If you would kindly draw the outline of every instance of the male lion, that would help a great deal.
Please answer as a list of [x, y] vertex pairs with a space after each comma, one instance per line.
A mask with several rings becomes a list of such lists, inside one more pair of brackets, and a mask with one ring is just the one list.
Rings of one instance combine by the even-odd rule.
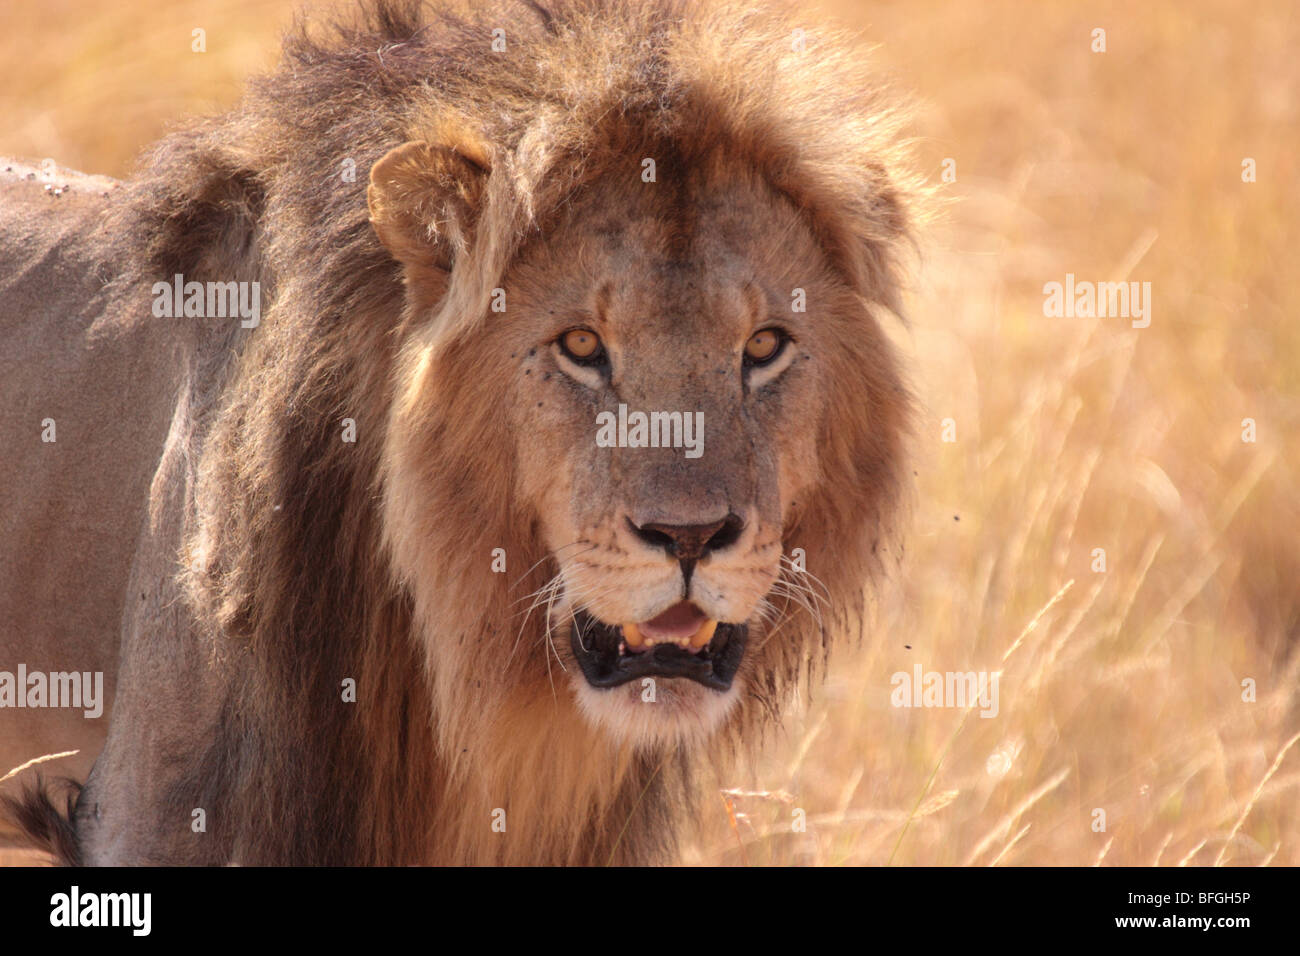
[[[326, 40], [296, 34], [277, 73], [254, 82], [240, 108], [163, 139], [136, 178], [113, 189], [55, 177], [60, 194], [11, 171], [0, 210], [4, 433], [0, 641], [5, 667], [106, 671], [115, 691], [106, 743], [65, 818], [37, 787], [9, 806], [24, 831], [67, 862], [200, 864], [625, 863], [671, 860], [695, 766], [723, 761], [780, 711], [799, 681], [820, 670], [831, 635], [856, 630], [903, 485], [908, 402], [877, 311], [895, 308], [914, 213], [893, 111], [852, 47], [745, 8], [638, 0], [498, 4], [460, 16], [382, 0]], [[7, 735], [1, 758], [14, 765], [48, 750], [98, 749], [95, 720], [25, 710], [48, 729]]]

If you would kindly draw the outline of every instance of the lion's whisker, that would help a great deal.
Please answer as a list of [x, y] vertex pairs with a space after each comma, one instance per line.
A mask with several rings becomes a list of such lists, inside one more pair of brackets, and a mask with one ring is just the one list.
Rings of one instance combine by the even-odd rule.
[[815, 574], [803, 568], [796, 566], [793, 560], [782, 554], [780, 559], [783, 563], [782, 572], [782, 577], [786, 576], [787, 570], [799, 576], [799, 581], [805, 579], [814, 583], [824, 592], [824, 599], [829, 600], [831, 593], [829, 587]]
[[534, 592], [534, 601], [523, 614], [523, 618], [513, 646], [507, 660], [506, 665], [507, 669], [513, 660], [532, 612], [541, 605], [545, 596], [548, 609], [548, 613], [556, 591], [563, 585], [562, 573], [557, 573], [541, 588]]
[[[537, 568], [549, 560], [557, 557], [565, 550], [579, 545], [585, 543], [581, 541], [576, 541], [554, 549], [537, 561], [509, 586], [512, 589], [516, 587], [530, 574]], [[582, 554], [589, 550], [595, 550], [597, 545], [589, 545], [586, 550], [577, 553]], [[521, 598], [520, 601], [527, 599]]]

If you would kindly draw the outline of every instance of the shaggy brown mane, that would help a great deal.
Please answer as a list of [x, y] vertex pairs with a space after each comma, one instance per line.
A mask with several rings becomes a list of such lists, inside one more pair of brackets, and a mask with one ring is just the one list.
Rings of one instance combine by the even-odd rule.
[[[367, 171], [394, 146], [449, 130], [492, 166], [485, 207], [472, 236], [447, 236], [456, 263], [431, 336], [449, 345], [477, 334], [489, 293], [521, 248], [538, 240], [581, 186], [654, 155], [665, 166], [741, 162], [795, 206], [862, 302], [897, 311], [914, 191], [897, 134], [904, 118], [854, 47], [810, 30], [805, 53], [791, 50], [791, 23], [735, 5], [652, 0], [488, 4], [459, 15], [403, 0], [378, 0], [323, 32], [301, 26], [286, 40], [281, 67], [254, 82], [237, 110], [174, 133], [154, 149], [106, 224], [105, 278], [124, 291], [181, 273], [191, 280], [261, 281], [265, 316], [256, 331], [195, 323], [181, 403], [189, 418], [170, 442], [187, 449], [168, 499], [184, 525], [184, 590], [200, 645], [226, 687], [199, 771], [173, 785], [165, 805], [183, 821], [194, 807], [212, 807], [203, 853], [208, 863], [641, 862], [669, 859], [691, 782], [684, 754], [639, 755], [613, 748], [603, 761], [563, 740], [526, 734], [552, 699], [511, 700], [505, 673], [455, 685], [456, 675], [428, 674], [422, 631], [437, 626], [440, 640], [462, 644], [465, 661], [501, 661], [485, 644], [517, 640], [519, 600], [553, 575], [534, 517], [519, 508], [501, 417], [475, 386], [472, 366], [438, 386], [418, 441], [440, 490], [419, 505], [439, 518], [425, 546], [446, 556], [437, 583], [402, 580], [382, 504], [395, 493], [386, 450], [407, 375], [401, 345], [412, 332], [400, 269], [371, 228], [366, 200]], [[715, 749], [718, 759], [756, 736], [798, 682], [821, 665], [831, 632], [859, 630], [865, 582], [875, 573], [901, 490], [906, 401], [889, 355], [877, 356], [841, 426], [853, 443], [829, 432], [822, 444], [828, 491], [800, 504], [786, 541], [807, 551], [830, 592], [823, 628], [804, 616], [767, 649], [766, 682], [750, 684], [746, 720], [730, 725]], [[465, 535], [504, 546], [526, 575], [488, 575], [477, 553], [467, 557]], [[494, 807], [509, 807], [512, 829], [547, 820], [547, 839], [525, 847], [489, 831]], [[358, 704], [340, 704], [340, 682], [356, 679]], [[340, 421], [356, 420], [356, 444], [339, 442]], [[505, 29], [506, 51], [490, 51], [492, 29]], [[543, 640], [535, 619], [523, 640]]]

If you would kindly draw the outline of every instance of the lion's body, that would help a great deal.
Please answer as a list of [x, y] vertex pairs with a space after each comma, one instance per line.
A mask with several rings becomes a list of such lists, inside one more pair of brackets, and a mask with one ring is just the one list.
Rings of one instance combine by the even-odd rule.
[[[336, 42], [290, 41], [290, 67], [254, 85], [241, 109], [165, 139], [140, 175], [107, 195], [78, 187], [57, 199], [23, 177], [6, 185], [0, 212], [0, 348], [5, 458], [1, 459], [0, 664], [101, 671], [116, 690], [107, 742], [66, 826], [39, 794], [19, 814], [26, 829], [68, 858], [91, 863], [643, 863], [670, 858], [694, 765], [720, 766], [820, 663], [830, 628], [853, 628], [899, 493], [906, 396], [864, 303], [896, 304], [896, 249], [908, 232], [902, 188], [893, 180], [893, 128], [882, 113], [854, 127], [843, 117], [877, 108], [870, 94], [835, 100], [817, 78], [779, 77], [781, 28], [725, 11], [674, 38], [690, 5], [580, 2], [545, 14], [521, 5], [422, 27], [411, 12], [380, 4]], [[585, 435], [589, 418], [559, 420], [568, 398], [514, 323], [476, 331], [497, 283], [545, 318], [549, 281], [621, 229], [573, 197], [615, 190], [602, 207], [649, 224], [625, 243], [691, 244], [702, 261], [677, 260], [625, 283], [667, 304], [750, 261], [823, 302], [822, 376], [858, 389], [851, 404], [832, 405], [809, 366], [792, 369], [784, 393], [746, 418], [702, 388], [680, 394], [738, 422], [734, 447], [764, 486], [763, 554], [798, 546], [821, 563], [825, 613], [791, 621], [747, 656], [723, 727], [704, 744], [644, 746], [593, 727], [546, 654], [551, 632], [518, 603], [554, 574], [562, 503], [600, 499], [605, 472], [554, 460], [558, 435]], [[365, 174], [403, 141], [456, 136], [459, 176], [492, 166], [474, 242], [445, 225], [457, 257], [449, 274], [415, 259], [402, 271], [384, 194], [365, 196]], [[229, 319], [156, 317], [150, 288], [180, 274], [186, 281], [260, 283], [263, 314], [255, 329]], [[47, 751], [97, 748], [105, 721], [30, 713], [0, 754], [15, 764]], [[692, 172], [689, 189], [622, 200], [612, 175], [636, 184], [645, 149]], [[798, 412], [806, 427], [780, 429], [771, 453], [741, 431]], [[665, 681], [663, 711], [681, 723], [713, 690], [678, 694]], [[771, 582], [757, 565], [736, 570], [760, 582], [745, 614]], [[494, 546], [510, 557], [509, 574], [490, 573]], [[489, 51], [498, 19], [513, 52]], [[719, 558], [697, 572], [706, 582], [729, 567]], [[41, 442], [43, 419], [56, 420], [57, 442]], [[640, 387], [651, 389], [677, 366], [670, 361]], [[638, 258], [610, 244], [609, 263]], [[696, 222], [709, 201], [719, 215]]]
[[[77, 756], [43, 764], [44, 772], [84, 778], [106, 736], [129, 573], [153, 476], [174, 401], [175, 378], [164, 329], [113, 322], [114, 304], [104, 293], [101, 277], [113, 269], [95, 227], [109, 206], [113, 182], [64, 170], [41, 170], [13, 161], [0, 161], [0, 372], [5, 412], [0, 418], [0, 489], [0, 541], [0, 661], [8, 672], [18, 663], [45, 672], [76, 668], [104, 674], [103, 714], [89, 721], [77, 710], [6, 710], [0, 736], [0, 766], [7, 770], [40, 755], [77, 750]], [[54, 421], [53, 441], [42, 441], [45, 419]]]
[[185, 378], [195, 330], [153, 320], [148, 288], [121, 285], [120, 245], [102, 226], [120, 202], [120, 185], [104, 178], [4, 161], [0, 179], [0, 375], [6, 412], [0, 419], [0, 439], [8, 451], [0, 464], [3, 549], [0, 553], [0, 662], [12, 673], [20, 662], [30, 671], [103, 674], [102, 713], [90, 719], [77, 708], [6, 709], [0, 741], [0, 764], [8, 769], [49, 754], [76, 751], [75, 756], [39, 764], [4, 786], [9, 793], [38, 773], [84, 780], [106, 739], [116, 690], [121, 643], [134, 621], [157, 615], [162, 605], [176, 599], [166, 574], [150, 576], [149, 558], [162, 555], [158, 541], [178, 542], [179, 526], [164, 511], [163, 485], [151, 493]]

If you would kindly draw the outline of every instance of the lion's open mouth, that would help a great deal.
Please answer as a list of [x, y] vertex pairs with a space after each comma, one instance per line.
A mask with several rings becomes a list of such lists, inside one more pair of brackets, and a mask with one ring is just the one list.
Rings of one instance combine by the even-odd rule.
[[747, 635], [746, 625], [720, 622], [709, 619], [690, 602], [682, 601], [651, 620], [617, 626], [603, 623], [581, 610], [576, 613], [571, 631], [572, 650], [586, 679], [595, 688], [611, 688], [642, 677], [687, 678], [718, 691], [728, 691], [744, 653]]

